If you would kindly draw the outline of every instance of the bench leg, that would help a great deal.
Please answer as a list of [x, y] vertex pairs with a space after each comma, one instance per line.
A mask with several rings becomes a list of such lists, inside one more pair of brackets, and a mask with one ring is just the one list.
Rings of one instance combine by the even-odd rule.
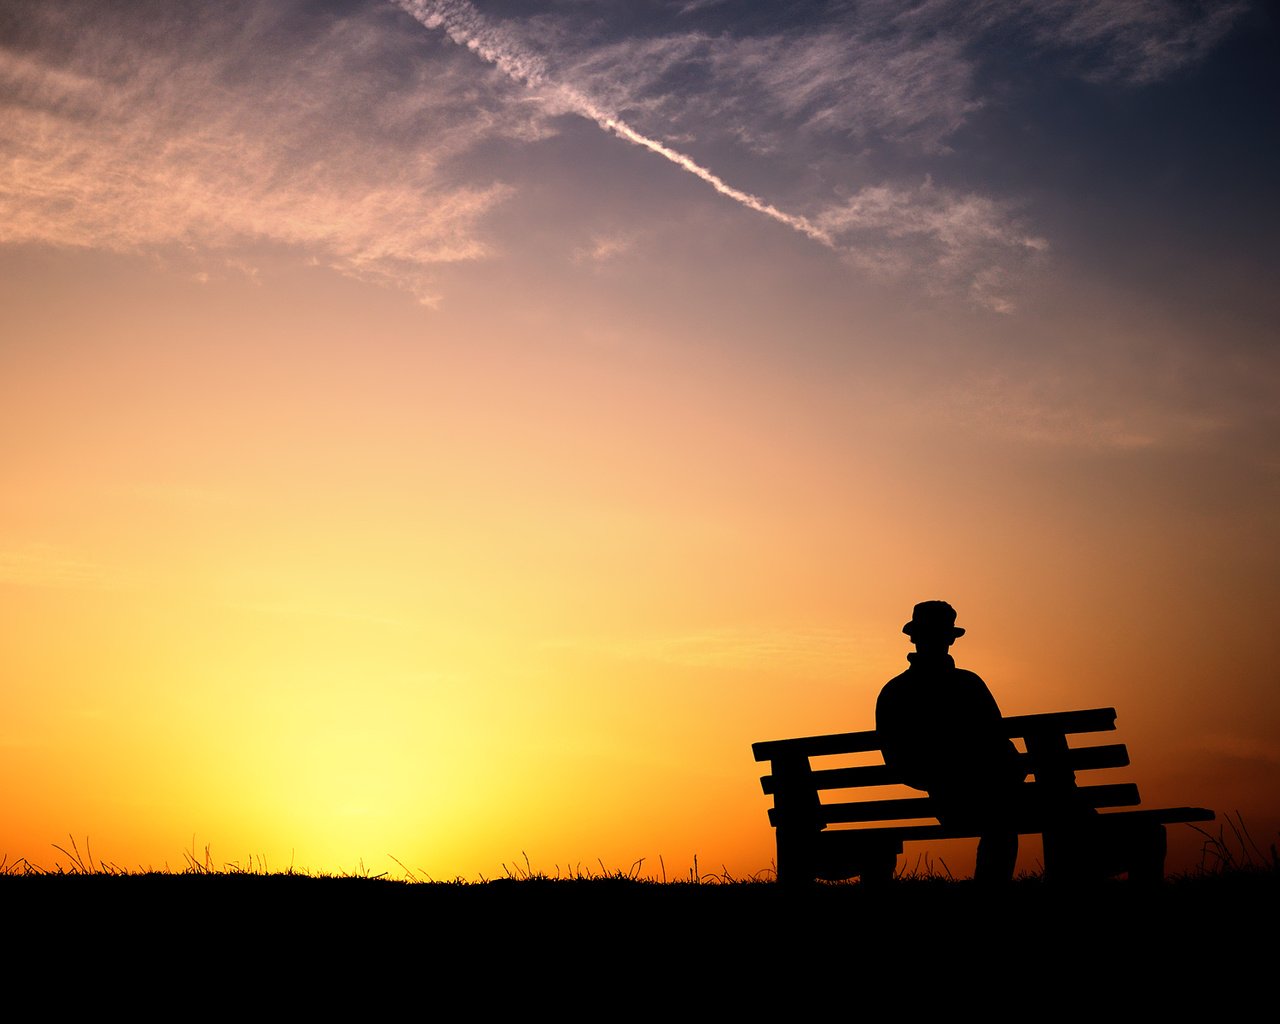
[[1100, 857], [1101, 851], [1099, 830], [1088, 825], [1077, 825], [1046, 830], [1043, 834], [1044, 856], [1046, 881], [1055, 884], [1081, 884], [1099, 881], [1105, 876]]
[[826, 833], [827, 839], [821, 846], [817, 872], [819, 877], [830, 880], [842, 880], [857, 876], [865, 886], [884, 886], [893, 881], [901, 843], [884, 840], [866, 840], [856, 836], [856, 832]]
[[1120, 845], [1123, 851], [1124, 860], [1123, 869], [1127, 870], [1129, 881], [1137, 885], [1158, 886], [1163, 880], [1167, 846], [1167, 831], [1163, 824], [1143, 822], [1122, 826], [1120, 832]]
[[1107, 822], [1106, 816], [1099, 816], [1073, 826], [1049, 830], [1044, 833], [1046, 876], [1050, 882], [1074, 884], [1094, 882], [1127, 872], [1130, 882], [1142, 885], [1157, 885], [1163, 880], [1167, 843], [1166, 828], [1159, 823], [1124, 821]]
[[879, 888], [885, 886], [892, 882], [895, 876], [897, 863], [897, 852], [890, 847], [868, 849], [860, 859], [860, 877], [862, 885]]
[[815, 843], [817, 832], [806, 828], [786, 829], [779, 828], [776, 835], [777, 845], [777, 880], [779, 885], [794, 890], [807, 888], [813, 885], [818, 873], [817, 869]]
[[777, 832], [777, 877], [779, 884], [795, 891], [812, 886], [816, 879], [836, 881], [858, 876], [868, 886], [884, 886], [894, 879], [901, 844], [891, 841], [869, 842], [845, 839], [844, 835], [798, 829]]

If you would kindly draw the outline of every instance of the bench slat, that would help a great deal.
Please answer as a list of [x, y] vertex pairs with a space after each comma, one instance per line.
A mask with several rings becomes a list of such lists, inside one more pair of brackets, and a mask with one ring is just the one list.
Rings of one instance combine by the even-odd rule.
[[752, 746], [756, 761], [774, 760], [789, 756], [817, 756], [836, 754], [878, 751], [880, 747], [877, 732], [871, 731], [835, 734], [770, 741], [756, 742]]
[[[876, 821], [929, 818], [934, 817], [932, 800], [927, 796], [910, 797], [842, 803], [820, 804], [819, 819], [826, 824], [845, 824]], [[1137, 785], [1133, 783], [1080, 786], [1072, 792], [1086, 805], [1095, 808], [1137, 806], [1141, 801]], [[1036, 784], [1028, 782], [1026, 798], [1029, 806], [1034, 808], [1037, 802]], [[775, 808], [769, 811], [770, 822], [776, 825]]]
[[1013, 737], [1024, 737], [1031, 734], [1043, 732], [1061, 734], [1070, 734], [1088, 732], [1115, 731], [1116, 712], [1114, 708], [1096, 708], [1071, 711], [1005, 717], [1004, 721], [1007, 728], [1006, 735]]
[[[804, 776], [810, 788], [821, 790], [848, 789], [902, 784], [901, 777], [885, 764], [813, 770]], [[1130, 762], [1125, 744], [1109, 744], [1092, 747], [1069, 748], [1066, 759], [1067, 768], [1075, 771], [1128, 766]], [[762, 791], [767, 794], [774, 794], [784, 788], [773, 775], [761, 777]], [[1021, 755], [1029, 773], [1034, 773], [1034, 758], [1027, 755]]]
[[[756, 742], [752, 746], [756, 761], [772, 760], [787, 756], [817, 756], [874, 751], [881, 749], [875, 730], [835, 734]], [[1037, 734], [1068, 734], [1107, 731], [1115, 731], [1115, 708], [1097, 708], [1072, 711], [1006, 717], [1004, 721], [1006, 728], [1005, 735], [1011, 738], [1021, 738]]]
[[[906, 842], [926, 840], [965, 838], [979, 838], [979, 831], [949, 830], [938, 824], [920, 824], [844, 829], [830, 829], [821, 833], [825, 840], [849, 844], [868, 841], [899, 840]], [[1099, 813], [1098, 821], [1108, 824], [1138, 822], [1173, 824], [1215, 820], [1215, 812], [1205, 808], [1182, 807], [1178, 808], [1143, 809]]]
[[1164, 824], [1184, 823], [1215, 820], [1217, 814], [1211, 809], [1195, 807], [1178, 807], [1174, 808], [1157, 808], [1108, 813], [1099, 816], [1105, 821], [1113, 818], [1124, 819], [1142, 820]]

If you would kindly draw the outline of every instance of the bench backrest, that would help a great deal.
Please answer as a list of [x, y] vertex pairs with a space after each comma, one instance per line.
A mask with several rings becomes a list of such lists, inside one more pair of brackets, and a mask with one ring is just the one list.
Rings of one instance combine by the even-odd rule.
[[[879, 752], [880, 746], [875, 730], [760, 742], [752, 745], [756, 761], [771, 761], [771, 773], [760, 780], [765, 793], [774, 796], [774, 807], [769, 811], [771, 824], [797, 823], [824, 825], [932, 818], [928, 796], [822, 802], [821, 793], [902, 784], [901, 777], [884, 763], [845, 767], [813, 769], [811, 757]], [[1071, 748], [1067, 739], [1070, 735], [1114, 731], [1116, 714], [1114, 707], [1076, 711], [1007, 717], [1003, 720], [1007, 737], [1022, 740], [1026, 751], [1022, 756], [1036, 793], [1044, 798], [1072, 789], [1075, 798], [1094, 807], [1135, 806], [1141, 801], [1135, 783], [1076, 786], [1076, 771], [1128, 766], [1130, 758], [1123, 743]]]

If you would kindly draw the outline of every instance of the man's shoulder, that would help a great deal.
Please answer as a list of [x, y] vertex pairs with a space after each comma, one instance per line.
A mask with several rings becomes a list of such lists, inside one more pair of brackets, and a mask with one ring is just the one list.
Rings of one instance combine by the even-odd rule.
[[952, 679], [952, 685], [961, 688], [990, 695], [990, 689], [983, 679], [974, 672], [962, 669], [955, 669]]
[[905, 688], [911, 684], [911, 674], [910, 668], [891, 679], [883, 685], [880, 691], [881, 698], [888, 693]]
[[974, 672], [956, 669], [952, 689], [963, 702], [965, 706], [975, 710], [980, 709], [983, 715], [991, 714], [998, 717], [1002, 714], [992, 692], [983, 679]]
[[986, 682], [976, 673], [965, 669], [955, 668], [953, 671], [955, 681], [965, 683], [972, 684], [986, 688]]
[[883, 713], [886, 708], [891, 708], [905, 700], [911, 700], [906, 695], [911, 688], [912, 680], [912, 671], [907, 670], [885, 683], [881, 689], [877, 701], [877, 713]]

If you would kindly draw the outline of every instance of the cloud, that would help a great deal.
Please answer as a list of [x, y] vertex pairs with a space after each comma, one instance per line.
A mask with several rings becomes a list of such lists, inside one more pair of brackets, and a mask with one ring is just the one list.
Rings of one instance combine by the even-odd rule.
[[1189, 394], [1162, 394], [1100, 356], [1085, 367], [1062, 366], [1055, 372], [1042, 366], [1032, 372], [1004, 371], [963, 375], [949, 397], [939, 402], [938, 410], [956, 429], [975, 428], [987, 434], [1023, 443], [1095, 451], [1191, 450], [1221, 438], [1231, 424], [1231, 410], [1216, 408], [1212, 401], [1195, 403]]
[[850, 261], [873, 273], [892, 277], [911, 272], [925, 272], [935, 290], [965, 290], [974, 303], [997, 312], [1011, 312], [1013, 305], [1007, 294], [1023, 265], [1048, 249], [1048, 241], [1028, 233], [1019, 223], [1007, 205], [983, 197], [938, 187], [927, 180], [917, 187], [879, 185], [864, 188], [815, 217], [815, 223], [835, 240]]
[[540, 131], [535, 113], [485, 92], [468, 70], [441, 60], [425, 66], [381, 12], [324, 20], [293, 18], [290, 5], [231, 4], [176, 11], [167, 5], [71, 5], [34, 11], [24, 36], [0, 48], [0, 243], [32, 242], [132, 252], [222, 251], [228, 261], [261, 244], [285, 245], [353, 277], [393, 284], [430, 300], [432, 266], [483, 257], [487, 250], [478, 222], [512, 191], [500, 181], [457, 183], [447, 169], [448, 161], [493, 134], [535, 138]]
[[960, 43], [974, 62], [983, 62], [1004, 51], [1018, 51], [1037, 57], [1040, 64], [1055, 73], [1103, 82], [1110, 81], [1144, 85], [1160, 80], [1204, 58], [1249, 7], [1247, 2], [1206, 3], [1195, 0], [920, 0], [908, 7], [890, 0], [875, 0], [858, 8], [857, 19], [921, 38], [942, 35]]
[[888, 139], [930, 152], [946, 149], [944, 141], [979, 103], [973, 97], [971, 64], [962, 59], [958, 42], [944, 38], [917, 40], [908, 36], [871, 37], [854, 28], [838, 27], [758, 36], [711, 35], [689, 32], [612, 42], [558, 56], [552, 64], [555, 73], [634, 122], [641, 130], [665, 137], [732, 138], [758, 153], [774, 153], [825, 137], [858, 141]]
[[686, 2], [680, 4], [677, 10], [678, 15], [686, 15], [695, 13], [701, 10], [719, 6], [727, 2], [727, 0], [686, 0]]
[[734, 187], [712, 171], [678, 150], [640, 132], [594, 98], [570, 83], [548, 81], [545, 62], [527, 50], [517, 38], [512, 37], [480, 16], [466, 0], [396, 0], [402, 7], [429, 29], [443, 28], [454, 42], [472, 51], [516, 82], [544, 90], [554, 101], [556, 112], [574, 113], [595, 122], [602, 130], [650, 151], [707, 183], [718, 193], [745, 207], [783, 224], [823, 245], [831, 246], [830, 239], [806, 218], [785, 212], [757, 196]]
[[[924, 153], [946, 154], [951, 138], [987, 100], [979, 85], [985, 66], [1000, 63], [1011, 51], [1037, 55], [1050, 73], [1147, 85], [1202, 59], [1230, 29], [1246, 6], [1243, 2], [1208, 6], [1171, 0], [928, 0], [911, 4], [874, 0], [856, 5], [832, 4], [788, 25], [784, 17], [770, 19], [768, 32], [744, 29], [716, 4], [685, 5], [678, 15], [708, 11], [696, 32], [677, 16], [675, 33], [658, 30], [607, 41], [539, 26], [541, 35], [570, 46], [567, 52], [543, 53], [542, 70], [606, 103], [639, 130], [661, 138], [731, 136], [761, 153], [785, 150], [801, 140], [840, 139], [873, 144], [892, 143]], [[502, 32], [525, 41], [520, 22], [504, 22]]]
[[1076, 69], [1086, 77], [1096, 81], [1118, 80], [1140, 85], [1154, 82], [1202, 59], [1223, 38], [1247, 7], [1244, 3], [1203, 4], [1158, 0], [1024, 0], [1014, 6], [1034, 24], [1035, 36], [1041, 44], [1049, 48], [1071, 51]]
[[[991, 0], [977, 4], [930, 0], [909, 7], [885, 2], [830, 6], [823, 17], [752, 32], [726, 20], [717, 5], [685, 5], [675, 12], [680, 31], [664, 32], [661, 23], [629, 22], [630, 36], [607, 40], [604, 20], [584, 21], [578, 34], [567, 30], [567, 20], [545, 15], [535, 20], [485, 18], [466, 0], [399, 0], [400, 6], [532, 90], [550, 113], [577, 113], [625, 140], [649, 149], [711, 185], [718, 193], [842, 253], [849, 264], [878, 275], [915, 276], [933, 293], [958, 292], [980, 307], [1010, 313], [1022, 274], [1048, 251], [1048, 241], [1023, 228], [1008, 202], [952, 189], [903, 182], [883, 172], [868, 182], [867, 155], [887, 146], [921, 157], [944, 158], [957, 131], [984, 102], [977, 85], [984, 63], [1010, 34], [1029, 52], [1066, 54], [1064, 73], [1148, 83], [1203, 55], [1228, 28], [1239, 6], [1209, 12], [1159, 0], [1140, 2]], [[729, 183], [710, 161], [693, 157], [694, 147], [722, 146], [726, 141], [788, 170], [786, 177], [813, 183], [792, 202], [813, 212], [790, 211]], [[720, 21], [720, 31], [690, 31], [683, 23], [691, 14], [707, 25]]]
[[806, 133], [840, 135], [863, 139], [878, 135], [894, 140], [912, 142], [928, 152], [944, 149], [944, 141], [980, 103], [973, 97], [972, 68], [962, 56], [959, 42], [945, 37], [918, 40], [907, 37], [871, 38], [859, 32], [832, 30], [808, 35], [721, 42], [712, 57], [720, 76], [746, 77], [756, 84], [750, 95], [763, 98], [776, 113]]
[[636, 243], [635, 236], [623, 234], [612, 235], [598, 235], [592, 238], [590, 245], [575, 250], [574, 261], [581, 263], [607, 263], [632, 251]]
[[[684, 153], [640, 132], [614, 112], [629, 94], [622, 83], [610, 79], [611, 60], [596, 58], [578, 64], [574, 70], [558, 73], [520, 37], [485, 19], [465, 0], [398, 0], [399, 4], [429, 29], [442, 29], [457, 43], [548, 100], [557, 112], [571, 112], [592, 120], [603, 130], [649, 150], [704, 181], [726, 198], [787, 226], [826, 247], [841, 251], [854, 265], [881, 273], [903, 274], [910, 270], [928, 270], [934, 291], [962, 288], [978, 305], [1005, 313], [1013, 308], [1005, 293], [1014, 272], [1007, 267], [1017, 256], [1045, 251], [1046, 241], [1020, 233], [994, 201], [934, 188], [929, 181], [919, 188], [869, 187], [813, 218], [784, 211], [753, 194], [742, 191]], [[744, 63], [771, 81], [782, 108], [795, 112], [808, 107], [810, 121], [832, 118], [831, 107], [813, 101], [815, 95], [829, 92], [823, 76], [832, 63], [833, 47], [829, 41], [815, 51], [802, 51], [801, 61], [779, 74], [780, 59], [770, 50], [758, 51]], [[687, 36], [656, 50], [645, 46], [643, 65], [658, 77], [702, 47], [698, 37]], [[910, 90], [891, 89], [894, 104], [909, 107]], [[913, 62], [930, 63], [926, 56]], [[580, 85], [581, 77], [594, 85]]]
[[[925, 162], [942, 179], [960, 128], [988, 101], [981, 91], [984, 62], [1009, 39], [1094, 80], [1147, 84], [1201, 58], [1233, 25], [1241, 4], [1208, 8], [1165, 0], [1071, 0], [833, 4], [791, 24], [779, 18], [747, 25], [722, 3], [669, 4], [665, 16], [609, 20], [607, 7], [552, 9], [533, 18], [493, 20], [462, 0], [404, 0], [327, 14], [301, 0], [177, 6], [152, 0], [103, 4], [78, 1], [34, 6], [0, 33], [0, 245], [31, 242], [186, 258], [191, 280], [206, 280], [211, 268], [259, 266], [263, 247], [282, 247], [354, 278], [395, 285], [430, 303], [436, 295], [433, 268], [492, 254], [486, 221], [515, 191], [468, 158], [490, 139], [533, 141], [554, 133], [553, 118], [570, 112], [700, 178], [723, 196], [836, 250], [860, 272], [916, 277], [929, 291], [959, 293], [986, 309], [1009, 311], [1022, 274], [1047, 248], [1002, 199], [920, 183]], [[439, 45], [437, 36], [405, 31], [404, 9], [470, 51]], [[749, 191], [738, 178], [762, 183]]]

